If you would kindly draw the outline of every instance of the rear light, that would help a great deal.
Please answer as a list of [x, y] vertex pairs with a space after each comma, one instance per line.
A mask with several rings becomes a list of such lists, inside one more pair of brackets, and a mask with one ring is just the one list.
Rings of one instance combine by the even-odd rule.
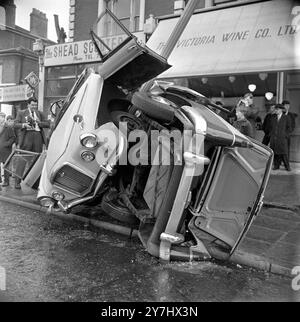
[[81, 155], [81, 157], [84, 161], [89, 162], [93, 161], [95, 158], [95, 157], [94, 153], [93, 153], [89, 151], [84, 151]]
[[43, 197], [39, 199], [39, 201], [41, 205], [41, 206], [46, 207], [53, 207], [55, 204], [55, 200], [50, 197]]

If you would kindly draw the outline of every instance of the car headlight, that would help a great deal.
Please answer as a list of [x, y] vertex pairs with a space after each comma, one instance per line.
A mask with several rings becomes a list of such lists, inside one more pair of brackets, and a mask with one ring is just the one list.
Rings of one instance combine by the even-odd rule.
[[65, 197], [63, 193], [56, 191], [55, 190], [52, 194], [52, 196], [55, 200], [60, 201], [64, 199]]
[[55, 200], [54, 200], [50, 197], [43, 197], [39, 199], [39, 201], [41, 205], [42, 206], [47, 207], [51, 207], [55, 205]]
[[84, 151], [81, 155], [81, 157], [84, 161], [89, 162], [93, 161], [95, 158], [94, 152], [93, 154], [91, 151]]
[[80, 137], [80, 142], [84, 147], [89, 148], [95, 148], [98, 144], [98, 140], [96, 135], [91, 133], [85, 133], [87, 134], [82, 134]]

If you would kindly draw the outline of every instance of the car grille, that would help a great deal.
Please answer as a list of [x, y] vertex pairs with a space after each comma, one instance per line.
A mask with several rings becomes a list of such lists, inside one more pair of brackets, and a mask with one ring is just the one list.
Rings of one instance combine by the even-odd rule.
[[71, 167], [66, 165], [61, 168], [56, 174], [54, 178], [54, 184], [55, 184], [59, 185], [68, 190], [70, 190], [77, 193], [82, 194], [88, 191], [91, 185], [92, 185], [93, 179], [78, 171]]

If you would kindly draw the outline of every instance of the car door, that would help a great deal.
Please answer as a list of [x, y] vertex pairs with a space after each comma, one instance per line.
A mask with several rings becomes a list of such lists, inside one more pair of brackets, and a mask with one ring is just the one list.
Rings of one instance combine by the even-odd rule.
[[273, 155], [271, 150], [259, 144], [253, 143], [253, 149], [238, 147], [231, 148], [227, 147], [219, 148], [219, 155], [215, 159], [214, 171], [210, 173], [210, 180], [206, 180], [207, 186], [202, 196], [201, 202], [202, 206], [194, 222], [196, 227], [210, 235], [215, 242], [224, 246], [231, 255], [239, 244], [262, 206], [263, 197], [270, 172]]

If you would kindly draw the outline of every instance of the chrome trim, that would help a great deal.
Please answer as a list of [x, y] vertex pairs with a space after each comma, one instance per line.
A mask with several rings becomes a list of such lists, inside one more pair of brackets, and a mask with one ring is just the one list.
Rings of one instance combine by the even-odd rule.
[[62, 201], [57, 202], [57, 204], [61, 210], [65, 212], [69, 209], [75, 206], [92, 199], [94, 198], [101, 186], [106, 179], [108, 175], [105, 173], [101, 172], [97, 180], [97, 184], [95, 190], [93, 194], [82, 198], [75, 199], [69, 202], [60, 202]]
[[184, 106], [180, 106], [180, 108], [184, 113], [192, 122], [194, 126], [196, 133], [200, 133], [205, 135], [207, 131], [207, 124], [206, 120], [202, 117], [196, 109], [196, 107], [183, 105]]
[[166, 241], [171, 243], [172, 244], [179, 244], [183, 242], [184, 240], [184, 236], [181, 234], [177, 233], [171, 234], [164, 232], [162, 234], [161, 232], [160, 239], [162, 241]]
[[[79, 138], [80, 140], [81, 145], [86, 148], [88, 149], [92, 149], [96, 148], [99, 144], [98, 137], [96, 134], [92, 133], [84, 133], [82, 134], [81, 134]], [[96, 145], [93, 147], [88, 147], [83, 144], [83, 140], [89, 137], [93, 137], [96, 141]]]
[[[51, 174], [49, 182], [54, 186], [52, 187], [56, 187], [59, 189], [66, 192], [67, 193], [80, 197], [91, 191], [91, 188], [94, 184], [96, 179], [94, 178], [88, 174], [82, 171], [82, 169], [72, 163], [68, 162], [63, 162], [61, 166], [55, 171]], [[70, 190], [54, 182], [54, 179], [58, 171], [59, 171], [65, 166], [69, 166], [79, 172], [86, 176], [90, 177], [92, 180], [91, 186], [89, 188], [87, 192], [81, 194], [72, 190]]]

